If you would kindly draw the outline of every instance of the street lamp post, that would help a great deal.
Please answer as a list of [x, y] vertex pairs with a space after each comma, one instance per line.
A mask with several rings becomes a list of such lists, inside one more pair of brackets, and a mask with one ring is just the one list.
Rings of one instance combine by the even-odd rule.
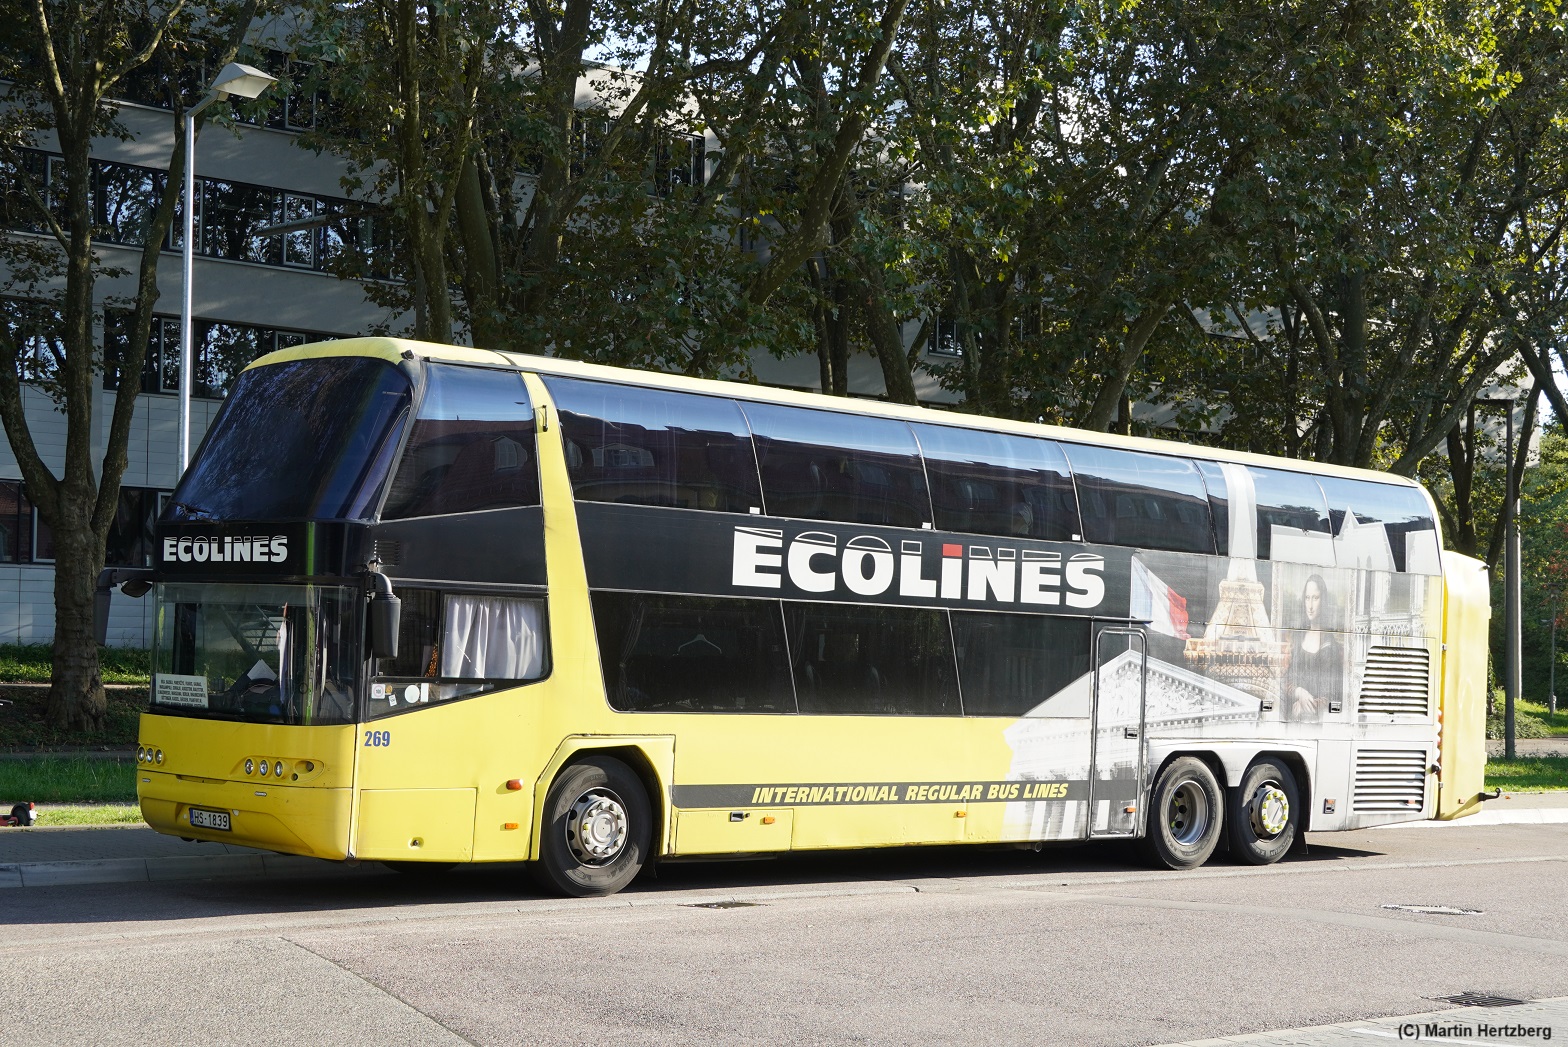
[[1513, 414], [1517, 403], [1511, 398], [1475, 398], [1472, 405], [1504, 408], [1506, 424], [1505, 502], [1503, 512], [1505, 531], [1505, 757], [1512, 760], [1516, 754], [1516, 704], [1522, 688], [1522, 642], [1521, 555], [1518, 523], [1519, 477], [1515, 475], [1514, 436]]
[[185, 158], [183, 204], [182, 296], [181, 306], [179, 411], [180, 417], [180, 471], [182, 475], [189, 462], [192, 343], [192, 284], [194, 221], [195, 118], [220, 98], [231, 96], [254, 99], [277, 82], [275, 78], [251, 66], [232, 62], [222, 69], [203, 98], [185, 114], [184, 125]]
[[1557, 711], [1557, 701], [1555, 688], [1556, 637], [1561, 591], [1558, 587], [1554, 586], [1549, 589], [1551, 599], [1550, 640], [1549, 649], [1550, 653], [1549, 670], [1548, 712], [1554, 719]]

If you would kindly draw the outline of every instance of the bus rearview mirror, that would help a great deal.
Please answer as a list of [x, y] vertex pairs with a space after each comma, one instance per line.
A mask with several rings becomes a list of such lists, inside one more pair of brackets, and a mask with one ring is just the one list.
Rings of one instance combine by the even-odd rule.
[[394, 658], [398, 655], [401, 609], [401, 600], [391, 592], [377, 592], [372, 595], [370, 603], [370, 635], [371, 653], [374, 658]]

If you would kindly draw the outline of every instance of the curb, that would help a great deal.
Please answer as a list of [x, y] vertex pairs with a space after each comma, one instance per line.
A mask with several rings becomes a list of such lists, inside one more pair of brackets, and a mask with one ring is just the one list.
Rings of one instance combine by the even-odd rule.
[[1492, 826], [1518, 824], [1559, 824], [1568, 823], [1568, 809], [1558, 808], [1539, 808], [1509, 811], [1485, 810], [1451, 820], [1428, 820], [1394, 823], [1369, 827], [1376, 830], [1419, 828], [1436, 829], [1470, 826]]
[[146, 858], [136, 858], [0, 864], [0, 889], [12, 888], [252, 877], [270, 878], [321, 874], [331, 863], [304, 857], [258, 853]]

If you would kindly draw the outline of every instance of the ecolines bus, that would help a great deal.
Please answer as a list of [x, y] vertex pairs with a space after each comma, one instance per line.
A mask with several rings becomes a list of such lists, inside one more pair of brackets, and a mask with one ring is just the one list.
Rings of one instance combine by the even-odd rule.
[[157, 527], [155, 565], [102, 580], [157, 602], [151, 704], [140, 725], [139, 797], [146, 821], [161, 832], [331, 859], [415, 863], [528, 861], [544, 886], [570, 894], [612, 893], [657, 859], [938, 843], [1035, 845], [1093, 838], [1136, 838], [1157, 865], [1192, 868], [1223, 844], [1241, 862], [1273, 863], [1315, 831], [1466, 813], [1481, 796], [1487, 588], [1481, 565], [1441, 549], [1432, 503], [1421, 487], [1400, 477], [1160, 442], [477, 350], [369, 337], [293, 348], [261, 357], [241, 374]]

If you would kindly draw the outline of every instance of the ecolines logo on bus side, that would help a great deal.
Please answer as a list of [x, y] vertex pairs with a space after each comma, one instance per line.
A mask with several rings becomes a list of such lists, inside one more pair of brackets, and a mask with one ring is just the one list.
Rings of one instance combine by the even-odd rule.
[[163, 539], [162, 558], [164, 562], [218, 562], [247, 562], [280, 563], [287, 559], [288, 543], [286, 536], [247, 536], [199, 537], [169, 538]]
[[1097, 608], [1105, 594], [1103, 556], [1080, 552], [1065, 560], [1058, 552], [942, 543], [939, 574], [932, 579], [923, 575], [925, 542], [902, 539], [897, 556], [887, 541], [867, 534], [850, 538], [839, 548], [839, 536], [824, 532], [804, 532], [785, 542], [783, 530], [739, 526], [733, 537], [732, 585], [780, 589], [785, 576], [796, 589], [812, 593], [832, 593], [841, 585], [855, 595], [874, 598], [895, 588], [900, 597], [932, 599], [986, 601], [1081, 608]]

